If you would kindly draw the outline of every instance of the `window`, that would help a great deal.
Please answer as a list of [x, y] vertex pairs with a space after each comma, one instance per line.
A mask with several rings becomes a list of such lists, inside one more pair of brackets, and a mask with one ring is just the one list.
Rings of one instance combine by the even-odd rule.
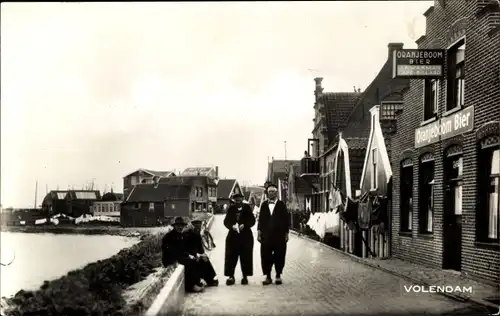
[[137, 184], [137, 178], [135, 177], [131, 177], [130, 182], [132, 186]]
[[410, 232], [412, 229], [413, 203], [413, 167], [408, 160], [402, 163], [401, 171], [400, 200], [400, 221], [401, 225], [400, 230], [403, 232]]
[[149, 211], [154, 211], [154, 204], [155, 203], [151, 202], [149, 204]]
[[419, 193], [420, 197], [419, 218], [419, 223], [420, 233], [432, 233], [433, 231], [434, 200], [434, 160], [423, 160], [420, 165], [420, 169], [419, 173], [420, 177]]
[[372, 180], [371, 178], [372, 189], [377, 189], [378, 187], [378, 183], [377, 178], [378, 180], [377, 170], [378, 152], [376, 148], [375, 147], [372, 151], [371, 157], [372, 159], [372, 167], [373, 165], [371, 176]]
[[499, 215], [500, 205], [500, 149], [496, 146], [492, 148], [483, 149], [481, 152], [481, 160], [479, 166], [481, 181], [479, 192], [480, 196], [479, 199], [480, 205], [478, 209], [484, 209], [488, 211], [480, 217], [478, 225], [481, 225], [475, 229], [483, 234], [478, 236], [482, 241], [497, 242], [500, 238], [499, 228], [500, 226], [500, 219]]
[[438, 80], [432, 79], [425, 79], [424, 82], [424, 121], [436, 117], [438, 110], [438, 94], [439, 84]]
[[465, 40], [462, 40], [453, 47], [448, 51], [448, 72], [447, 76], [448, 80], [448, 95], [447, 110], [450, 110], [454, 108], [464, 106], [464, 97], [465, 75]]
[[175, 205], [173, 202], [171, 205], [171, 209], [175, 209]]
[[401, 102], [382, 102], [381, 106], [380, 117], [381, 120], [392, 120], [396, 119], [396, 113], [397, 111], [402, 109], [403, 107], [403, 103]]

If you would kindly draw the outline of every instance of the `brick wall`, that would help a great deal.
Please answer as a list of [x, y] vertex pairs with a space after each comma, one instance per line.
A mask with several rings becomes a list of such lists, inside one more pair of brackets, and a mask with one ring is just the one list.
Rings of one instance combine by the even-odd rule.
[[[419, 80], [411, 80], [411, 85], [404, 97], [404, 108], [398, 119], [397, 133], [392, 137], [392, 159], [394, 183], [393, 192], [392, 252], [395, 257], [439, 268], [442, 268], [443, 235], [443, 152], [452, 144], [458, 144], [462, 147], [464, 168], [462, 231], [462, 272], [472, 277], [495, 282], [500, 282], [500, 255], [498, 250], [488, 250], [476, 244], [477, 163], [477, 144], [475, 131], [484, 124], [493, 120], [500, 120], [500, 37], [497, 25], [498, 13], [481, 10], [484, 1], [453, 0], [455, 1], [438, 1], [426, 13], [426, 34], [417, 41], [419, 48], [438, 48], [445, 49], [464, 36], [466, 41], [465, 60], [465, 106], [474, 105], [475, 109], [474, 120], [474, 131], [419, 149], [414, 148], [414, 132], [423, 119], [423, 82]], [[418, 213], [419, 197], [418, 187], [420, 155], [426, 151], [433, 154], [435, 163], [435, 187], [434, 232], [432, 236], [418, 235]], [[400, 162], [406, 158], [412, 158], [414, 183], [413, 198], [413, 231], [410, 236], [404, 236], [399, 233], [400, 227]], [[444, 114], [446, 103], [446, 80], [441, 80], [440, 84], [439, 103], [439, 118]]]

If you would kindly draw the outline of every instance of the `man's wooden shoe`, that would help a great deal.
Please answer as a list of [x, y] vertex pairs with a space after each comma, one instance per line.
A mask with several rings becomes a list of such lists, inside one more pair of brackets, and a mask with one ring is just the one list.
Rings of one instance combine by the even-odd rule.
[[280, 277], [277, 277], [275, 281], [276, 286], [277, 285], [281, 285], [282, 283], [282, 281]]
[[219, 285], [219, 281], [216, 279], [215, 279], [210, 282], [208, 282], [208, 286], [211, 287], [217, 287]]
[[264, 285], [269, 285], [273, 283], [271, 282], [273, 282], [271, 278], [267, 277], [262, 283]]
[[229, 286], [234, 285], [235, 283], [235, 279], [231, 277], [230, 279], [229, 277], [226, 281], [226, 285]]

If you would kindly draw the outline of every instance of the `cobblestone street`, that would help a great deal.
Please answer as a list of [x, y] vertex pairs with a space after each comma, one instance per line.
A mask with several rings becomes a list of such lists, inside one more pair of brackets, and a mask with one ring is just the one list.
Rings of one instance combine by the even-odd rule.
[[254, 252], [254, 276], [249, 279], [250, 284], [246, 286], [239, 285], [241, 274], [236, 274], [237, 284], [231, 287], [226, 286], [223, 275], [224, 243], [227, 230], [222, 224], [223, 216], [218, 214], [215, 219], [211, 231], [217, 246], [211, 254], [211, 259], [222, 283], [217, 288], [209, 288], [202, 294], [189, 294], [186, 298], [183, 316], [206, 315], [365, 315], [371, 314], [376, 315], [406, 315], [410, 314], [417, 315], [470, 314], [481, 315], [483, 310], [468, 303], [462, 303], [437, 294], [419, 293], [406, 293], [404, 286], [411, 286], [409, 282], [392, 275], [353, 261], [349, 258], [291, 234], [288, 245], [287, 260], [283, 277], [284, 284], [280, 286], [272, 285], [265, 287], [261, 284], [262, 279], [259, 254], [260, 244], [256, 241]]

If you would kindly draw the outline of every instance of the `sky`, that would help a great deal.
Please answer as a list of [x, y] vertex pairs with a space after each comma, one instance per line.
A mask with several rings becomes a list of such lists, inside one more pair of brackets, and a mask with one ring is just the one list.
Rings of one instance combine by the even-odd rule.
[[403, 42], [406, 48], [416, 48], [415, 40], [425, 33], [425, 19], [423, 14], [434, 1], [418, 1], [340, 2], [252, 2], [161, 3], [1, 3], [1, 203], [3, 207], [34, 207], [36, 182], [38, 182], [37, 206], [41, 202], [47, 190], [81, 188], [92, 181], [99, 190], [122, 191], [122, 177], [139, 168], [158, 170], [181, 170], [188, 167], [219, 166], [220, 178], [234, 178], [241, 182], [262, 185], [265, 179], [268, 159], [284, 159], [286, 150], [287, 159], [301, 159], [313, 129], [314, 77], [323, 77], [324, 92], [351, 92], [355, 86], [364, 90], [374, 78], [387, 58], [389, 42]]

